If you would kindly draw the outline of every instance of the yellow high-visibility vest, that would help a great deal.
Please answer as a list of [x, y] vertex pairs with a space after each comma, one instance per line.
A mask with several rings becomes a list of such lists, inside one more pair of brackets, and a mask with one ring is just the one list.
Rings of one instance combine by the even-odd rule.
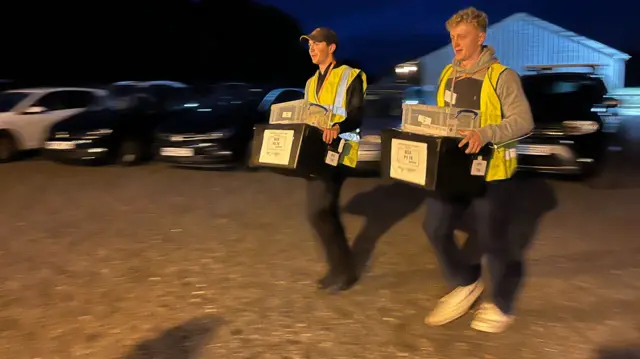
[[[367, 85], [365, 73], [359, 69], [355, 69], [345, 65], [331, 69], [321, 88], [320, 94], [316, 95], [316, 90], [318, 82], [319, 71], [307, 81], [305, 89], [305, 99], [311, 102], [324, 106], [332, 111], [332, 116], [331, 125], [338, 124], [346, 119], [346, 114], [347, 89], [353, 80], [358, 76], [362, 76], [363, 84], [363, 91], [366, 91]], [[357, 131], [341, 134], [339, 136], [345, 140], [345, 144], [339, 158], [339, 163], [351, 167], [356, 167], [358, 159], [359, 141], [359, 135]]]
[[[502, 106], [497, 94], [497, 83], [500, 75], [509, 68], [501, 64], [494, 62], [488, 69], [483, 81], [481, 89], [480, 99], [481, 127], [500, 124], [503, 118]], [[487, 181], [493, 181], [507, 179], [513, 176], [517, 168], [516, 141], [503, 144], [497, 144], [490, 162], [486, 178]], [[445, 107], [445, 97], [446, 83], [454, 68], [450, 63], [443, 71], [440, 77], [437, 95], [437, 106]]]

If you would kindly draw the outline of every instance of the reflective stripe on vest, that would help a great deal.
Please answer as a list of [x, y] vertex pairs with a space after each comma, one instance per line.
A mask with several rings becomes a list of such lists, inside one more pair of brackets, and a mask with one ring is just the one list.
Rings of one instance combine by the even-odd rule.
[[351, 68], [347, 68], [342, 74], [337, 90], [334, 102], [332, 109], [333, 113], [346, 117], [347, 113], [346, 112], [346, 108], [342, 107], [345, 99], [351, 73], [354, 70]]
[[[489, 68], [483, 80], [480, 96], [481, 102], [480, 107], [481, 127], [492, 125], [499, 125], [502, 121], [502, 106], [496, 90], [499, 77], [508, 68], [498, 63], [493, 63]], [[486, 181], [493, 181], [507, 179], [513, 176], [517, 168], [516, 141], [503, 144], [495, 144], [493, 156], [490, 162], [486, 176]], [[438, 86], [437, 99], [437, 105], [441, 107], [445, 106], [444, 94], [447, 81], [453, 70], [452, 65], [448, 65], [441, 74]]]
[[[333, 113], [345, 117], [347, 116], [346, 108], [342, 107], [343, 103], [346, 102], [346, 95], [349, 82], [349, 78], [353, 69], [349, 68], [344, 71], [341, 77], [332, 109]], [[338, 135], [343, 139], [353, 141], [359, 141], [360, 139], [358, 132], [350, 132]]]
[[[338, 86], [337, 91], [333, 105], [327, 106], [333, 113], [341, 116], [346, 117], [347, 113], [345, 108], [342, 105], [349, 84], [349, 77], [353, 69], [349, 68], [344, 71], [342, 75]], [[311, 80], [308, 80], [305, 86], [305, 92], [304, 99], [308, 100]], [[325, 82], [329, 79], [325, 78]], [[316, 96], [317, 99], [317, 93]]]

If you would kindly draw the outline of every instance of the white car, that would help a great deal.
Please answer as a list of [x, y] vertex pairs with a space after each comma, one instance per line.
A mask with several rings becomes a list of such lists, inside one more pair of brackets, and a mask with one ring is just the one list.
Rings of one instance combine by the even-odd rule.
[[97, 104], [105, 98], [108, 92], [104, 90], [88, 88], [33, 88], [29, 89], [12, 90], [0, 93], [0, 162], [7, 162], [12, 160], [19, 151], [41, 149], [47, 137], [49, 130], [53, 124], [85, 110], [88, 106]]

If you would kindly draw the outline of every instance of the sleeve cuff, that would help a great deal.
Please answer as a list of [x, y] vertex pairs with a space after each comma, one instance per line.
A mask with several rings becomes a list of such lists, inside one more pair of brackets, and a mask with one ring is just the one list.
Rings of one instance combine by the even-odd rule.
[[492, 136], [492, 129], [490, 126], [486, 126], [481, 128], [476, 130], [476, 131], [480, 136], [484, 145], [490, 142], [491, 142]]

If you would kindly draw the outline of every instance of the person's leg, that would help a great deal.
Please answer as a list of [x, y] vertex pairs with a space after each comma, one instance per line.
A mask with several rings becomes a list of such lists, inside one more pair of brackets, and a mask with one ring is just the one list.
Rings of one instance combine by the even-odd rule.
[[320, 240], [324, 250], [328, 266], [328, 273], [317, 282], [320, 289], [339, 290], [349, 289], [357, 280], [353, 255], [348, 243], [340, 217], [339, 208], [339, 196], [345, 178], [340, 172], [331, 176], [317, 177], [309, 179], [307, 185], [307, 211], [309, 222]]
[[482, 292], [483, 286], [479, 280], [480, 276], [480, 265], [473, 265], [468, 262], [454, 240], [454, 229], [459, 223], [468, 205], [468, 201], [453, 200], [430, 196], [427, 200], [427, 216], [424, 222], [424, 228], [439, 262], [441, 269], [446, 280], [454, 289], [447, 295], [441, 299], [436, 307], [425, 319], [425, 323], [436, 326], [448, 323], [466, 314]]
[[486, 263], [486, 267], [491, 283], [491, 296], [493, 303], [485, 303], [480, 308], [471, 324], [474, 329], [495, 333], [504, 331], [513, 321], [513, 303], [523, 275], [523, 264], [521, 255], [517, 243], [513, 243], [509, 237], [510, 216], [519, 214], [510, 212], [510, 207], [515, 193], [513, 189], [514, 184], [512, 180], [489, 182], [486, 195], [473, 202], [474, 214], [476, 221], [477, 238]]

